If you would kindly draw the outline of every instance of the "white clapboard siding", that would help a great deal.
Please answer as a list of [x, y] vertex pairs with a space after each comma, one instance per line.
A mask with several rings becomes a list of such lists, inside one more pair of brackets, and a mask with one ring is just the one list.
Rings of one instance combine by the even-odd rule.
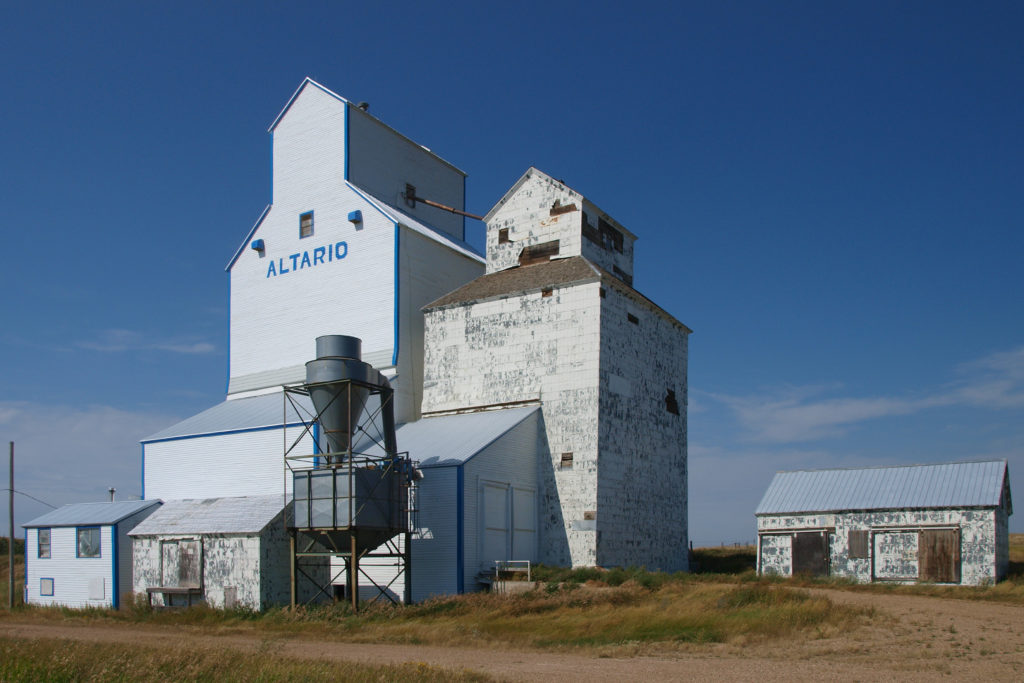
[[[517, 517], [512, 506], [517, 498], [519, 504], [527, 507], [534, 505], [532, 519], [536, 519], [538, 413], [534, 413], [464, 464], [464, 527], [466, 535], [464, 542], [464, 586], [467, 591], [476, 590], [476, 574], [483, 569], [493, 569], [493, 560], [537, 560], [536, 529], [517, 539], [512, 521]], [[505, 518], [508, 529], [504, 557], [491, 557], [492, 553], [486, 552], [486, 525], [488, 521], [481, 512], [485, 489], [489, 490], [497, 486], [504, 487]], [[518, 520], [525, 523], [530, 515], [520, 514]]]
[[[38, 538], [36, 528], [26, 529], [26, 551], [29, 555], [26, 571], [27, 596], [29, 604], [48, 605], [60, 605], [72, 607], [109, 607], [113, 605], [113, 526], [105, 525], [100, 527], [101, 556], [94, 558], [76, 558], [77, 527], [51, 527], [51, 556], [47, 558], [37, 558]], [[45, 578], [53, 579], [54, 591], [52, 596], [40, 595], [41, 580]], [[94, 593], [97, 586], [101, 586], [102, 597], [90, 600], [90, 587]]]
[[[291, 477], [286, 477], [284, 470], [284, 437], [280, 427], [209, 436], [203, 436], [144, 443], [144, 464], [145, 494], [148, 499], [176, 499], [213, 498], [291, 493]], [[294, 449], [293, 454], [313, 454], [313, 439], [307, 433]], [[302, 432], [300, 427], [287, 429], [289, 446]]]
[[464, 174], [415, 143], [405, 138], [358, 108], [349, 109], [349, 180], [386, 202], [399, 208], [459, 239], [464, 239], [464, 217], [419, 203], [412, 207], [407, 206], [403, 195], [407, 183], [414, 186], [418, 196], [458, 209], [464, 209]]

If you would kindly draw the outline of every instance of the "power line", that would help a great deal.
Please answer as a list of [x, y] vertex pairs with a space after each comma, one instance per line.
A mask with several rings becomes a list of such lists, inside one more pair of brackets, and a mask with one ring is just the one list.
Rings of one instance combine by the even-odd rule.
[[[53, 505], [47, 502], [21, 491], [15, 489], [13, 492], [20, 495], [24, 496], [49, 507], [52, 509], [57, 509], [58, 506]], [[8, 488], [4, 488], [3, 491], [12, 491]]]

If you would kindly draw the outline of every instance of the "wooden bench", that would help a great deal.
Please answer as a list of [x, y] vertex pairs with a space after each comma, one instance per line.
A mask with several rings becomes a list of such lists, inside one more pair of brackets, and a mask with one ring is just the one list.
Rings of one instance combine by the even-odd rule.
[[199, 587], [171, 587], [158, 586], [154, 587], [146, 587], [148, 605], [152, 608], [152, 594], [157, 593], [162, 594], [164, 598], [164, 606], [169, 606], [168, 596], [179, 595], [187, 595], [188, 606], [192, 606], [192, 596], [202, 596], [202, 589]]

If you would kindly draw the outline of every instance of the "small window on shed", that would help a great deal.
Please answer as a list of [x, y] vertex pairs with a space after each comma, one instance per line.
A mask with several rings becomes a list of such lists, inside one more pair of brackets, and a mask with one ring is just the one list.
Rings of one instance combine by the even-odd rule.
[[498, 244], [504, 244], [509, 243], [509, 228], [503, 228], [498, 230]]
[[869, 556], [868, 530], [849, 530], [848, 549], [848, 555], [850, 559], [867, 559]]
[[93, 558], [101, 556], [101, 546], [100, 531], [99, 527], [85, 527], [77, 529], [76, 537], [77, 537], [76, 547], [77, 551], [76, 556], [80, 558]]
[[308, 237], [313, 235], [313, 221], [314, 213], [311, 211], [300, 214], [300, 229], [299, 234], [300, 238]]
[[37, 556], [40, 558], [51, 558], [51, 530], [47, 528], [48, 529], [38, 529], [37, 534]]
[[40, 596], [54, 596], [54, 578], [40, 578]]
[[573, 457], [574, 457], [572, 452], [564, 452], [561, 454], [560, 467], [561, 470], [567, 470], [573, 468]]
[[673, 389], [667, 389], [667, 394], [665, 400], [666, 408], [667, 412], [677, 415], [680, 414], [679, 406]]

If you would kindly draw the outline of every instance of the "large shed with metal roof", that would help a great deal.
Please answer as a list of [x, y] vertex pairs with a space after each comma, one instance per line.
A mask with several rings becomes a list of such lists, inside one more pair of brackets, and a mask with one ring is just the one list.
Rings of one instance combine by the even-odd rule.
[[1006, 460], [904, 466], [777, 472], [755, 512], [758, 530], [757, 565], [759, 573], [789, 575], [804, 573], [840, 576], [863, 581], [928, 582], [976, 585], [992, 583], [1006, 577], [1009, 563], [1008, 517], [1013, 513]]
[[127, 501], [83, 503], [65, 505], [26, 523], [26, 566], [25, 599], [27, 604], [79, 607], [119, 607], [123, 595], [132, 593], [133, 548], [128, 533], [162, 504], [158, 499]]

